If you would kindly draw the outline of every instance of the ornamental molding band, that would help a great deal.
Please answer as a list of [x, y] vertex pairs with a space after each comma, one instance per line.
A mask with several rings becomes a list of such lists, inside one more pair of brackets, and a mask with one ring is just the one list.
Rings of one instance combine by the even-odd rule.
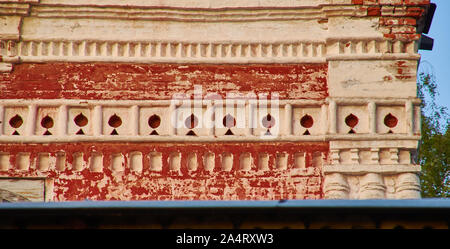
[[149, 200], [235, 200], [420, 198], [419, 176], [421, 169], [415, 160], [420, 133], [420, 101], [416, 94], [417, 68], [420, 58], [421, 37], [431, 13], [429, 0], [247, 0], [243, 1], [173, 0], [70, 0], [0, 1], [0, 201]]

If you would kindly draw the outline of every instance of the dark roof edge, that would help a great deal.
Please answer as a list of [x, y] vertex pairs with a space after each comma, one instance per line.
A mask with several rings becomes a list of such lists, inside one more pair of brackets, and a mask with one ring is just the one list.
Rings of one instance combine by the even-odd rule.
[[450, 199], [433, 199], [397, 200], [298, 200], [276, 201], [87, 201], [65, 202], [27, 202], [5, 203], [0, 203], [0, 211], [5, 210], [68, 210], [72, 209], [85, 210], [132, 209], [176, 209], [180, 210], [199, 209], [251, 209], [317, 209], [378, 209], [382, 210], [395, 209], [440, 209], [450, 211]]
[[419, 50], [427, 50], [431, 51], [433, 49], [434, 41], [432, 38], [425, 35], [423, 34], [428, 34], [432, 23], [435, 11], [437, 7], [438, 6], [434, 3], [430, 3], [427, 8], [426, 13], [423, 17], [419, 20], [417, 28], [418, 32], [422, 34], [419, 43]]
[[428, 34], [431, 27], [435, 11], [437, 7], [438, 6], [434, 3], [430, 3], [430, 5], [429, 5], [425, 19], [424, 26], [422, 32], [423, 33]]

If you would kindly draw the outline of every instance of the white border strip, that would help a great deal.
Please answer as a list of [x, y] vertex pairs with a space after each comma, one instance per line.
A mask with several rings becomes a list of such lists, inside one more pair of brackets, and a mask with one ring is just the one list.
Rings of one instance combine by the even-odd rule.
[[380, 164], [374, 165], [349, 165], [341, 164], [339, 165], [324, 165], [323, 170], [324, 174], [336, 173], [355, 174], [378, 173], [383, 173], [387, 174], [392, 173], [392, 174], [403, 173], [417, 173], [421, 172], [421, 165], [404, 164], [400, 164], [378, 165]]

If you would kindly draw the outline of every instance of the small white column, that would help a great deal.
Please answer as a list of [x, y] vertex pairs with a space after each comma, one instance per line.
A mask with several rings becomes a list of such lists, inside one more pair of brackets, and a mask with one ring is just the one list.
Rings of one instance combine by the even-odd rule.
[[34, 44], [34, 42], [33, 41], [29, 41], [28, 43], [27, 54], [28, 56], [32, 56], [35, 55]]
[[113, 57], [118, 57], [119, 55], [119, 45], [118, 43], [114, 43], [111, 45], [111, 49], [112, 53], [111, 51]]
[[415, 107], [414, 110], [414, 124], [413, 128], [415, 133], [421, 133], [421, 108], [419, 107]]
[[370, 164], [376, 165], [379, 164], [379, 152], [380, 152], [379, 148], [371, 148], [370, 151]]
[[86, 49], [87, 45], [86, 41], [82, 41], [79, 45], [79, 51], [78, 55], [81, 56], [86, 56]]
[[131, 43], [127, 42], [123, 45], [123, 56], [126, 57], [130, 57], [130, 44]]
[[29, 108], [27, 119], [26, 134], [27, 136], [31, 136], [34, 135], [36, 124], [37, 106], [33, 104], [34, 105], [30, 105]]
[[183, 55], [183, 44], [181, 43], [177, 43], [176, 48], [176, 55], [174, 55], [178, 58], [181, 58]]
[[360, 177], [360, 194], [359, 199], [382, 199], [386, 198], [386, 188], [383, 177], [381, 174], [373, 173], [368, 173], [363, 176]]
[[330, 154], [331, 164], [334, 165], [339, 165], [340, 163], [340, 150], [338, 149], [330, 149]]
[[[70, 57], [74, 55], [73, 47], [74, 45], [73, 41], [69, 41], [71, 42], [68, 42], [68, 46], [67, 55]], [[50, 56], [52, 55], [50, 54], [49, 54]]]
[[59, 107], [58, 122], [58, 135], [60, 136], [64, 136], [67, 134], [68, 116], [67, 107], [66, 105], [62, 105]]
[[3, 135], [4, 131], [4, 106], [0, 105], [0, 135]]
[[207, 120], [207, 125], [206, 123], [208, 130], [208, 135], [210, 136], [214, 136], [215, 134], [215, 122], [213, 119], [213, 118], [215, 115], [215, 106], [212, 100], [209, 100], [207, 103], [207, 108], [208, 112], [204, 113], [208, 115], [204, 118]]
[[178, 123], [177, 114], [177, 107], [178, 101], [172, 100], [169, 107], [170, 123], [169, 135], [173, 136], [177, 134], [177, 121]]
[[368, 104], [369, 123], [369, 130], [371, 134], [375, 134], [377, 130], [376, 127], [377, 123], [376, 116], [376, 106], [375, 102], [371, 101]]
[[64, 56], [64, 43], [65, 42], [61, 41], [58, 43], [58, 56], [62, 56], [60, 57]]
[[[47, 55], [50, 56], [54, 56], [54, 43], [55, 42], [51, 41], [48, 43], [47, 50]], [[72, 54], [69, 54], [69, 56], [72, 56]], [[21, 55], [20, 53], [19, 56]], [[21, 47], [20, 45], [19, 47]]]
[[406, 131], [408, 135], [412, 136], [414, 133], [414, 111], [413, 104], [411, 100], [409, 100], [405, 102], [405, 115]]
[[398, 164], [399, 162], [399, 155], [398, 157], [399, 152], [398, 148], [391, 148], [389, 149], [390, 155], [390, 159], [393, 164]]
[[256, 128], [255, 112], [254, 107], [256, 104], [256, 100], [249, 100], [246, 104], [246, 109], [248, 122], [248, 126], [246, 130], [246, 136], [252, 136], [253, 134], [253, 129]]
[[321, 104], [321, 122], [322, 132], [323, 134], [327, 134], [328, 130], [328, 116], [327, 107], [324, 103], [322, 106]]
[[103, 131], [103, 119], [102, 106], [98, 105], [93, 108], [93, 134], [94, 136], [98, 136], [102, 135]]
[[329, 130], [331, 134], [336, 134], [337, 132], [337, 106], [335, 101], [334, 100], [330, 100], [329, 105], [329, 117], [330, 117], [329, 121], [329, 125], [330, 129]]
[[285, 125], [285, 135], [292, 135], [293, 133], [292, 115], [292, 105], [290, 104], [286, 104], [284, 108], [285, 110], [285, 121], [284, 119]]
[[349, 197], [350, 188], [347, 181], [345, 176], [343, 174], [337, 173], [333, 173], [325, 175], [324, 179], [324, 183], [323, 187], [324, 191], [325, 199], [348, 199]]
[[44, 45], [42, 41], [40, 41], [39, 43], [38, 41], [37, 48], [37, 56], [43, 56], [43, 47]]
[[398, 199], [418, 199], [421, 197], [420, 186], [420, 180], [419, 176], [415, 173], [403, 173], [398, 175], [396, 180], [395, 187], [395, 192], [396, 190], [395, 197]]
[[131, 111], [131, 133], [134, 137], [135, 136], [139, 135], [139, 118], [140, 120], [139, 113], [139, 108], [137, 105], [133, 105], [131, 108], [130, 113]]
[[350, 149], [350, 157], [351, 163], [355, 165], [355, 164], [359, 164], [359, 149], [355, 148], [351, 148], [353, 149]]
[[163, 46], [161, 42], [159, 42], [155, 44], [156, 56], [157, 57], [162, 57], [162, 48]]
[[135, 45], [134, 49], [134, 53], [133, 56], [136, 57], [141, 57], [142, 46], [140, 42], [139, 42]]

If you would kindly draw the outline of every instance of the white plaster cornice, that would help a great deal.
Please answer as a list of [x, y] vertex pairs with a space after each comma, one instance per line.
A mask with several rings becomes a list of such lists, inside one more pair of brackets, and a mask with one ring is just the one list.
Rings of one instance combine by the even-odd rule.
[[208, 0], [123, 0], [119, 1], [113, 0], [42, 0], [35, 0], [32, 2], [40, 2], [41, 4], [64, 5], [77, 5], [100, 6], [131, 6], [150, 7], [152, 6], [177, 8], [189, 6], [189, 8], [204, 9], [238, 8], [246, 7], [257, 8], [274, 7], [283, 8], [295, 6], [301, 7], [310, 6], [317, 6], [327, 4], [333, 4], [333, 2], [342, 4], [351, 3], [351, 0], [342, 0], [338, 1], [334, 0], [259, 0], [228, 0], [224, 1]]
[[323, 170], [324, 174], [339, 173], [343, 173], [353, 175], [351, 174], [357, 175], [361, 175], [369, 173], [397, 174], [400, 173], [418, 173], [422, 170], [420, 165], [404, 164], [393, 164], [379, 165], [381, 164], [373, 165], [349, 165], [341, 164], [339, 165], [324, 165]]
[[116, 19], [170, 21], [187, 22], [241, 22], [264, 21], [280, 21], [318, 19], [325, 18], [326, 14], [319, 7], [293, 7], [278, 9], [280, 8], [253, 8], [249, 7], [239, 8], [209, 9], [198, 9], [187, 7], [182, 8], [166, 7], [136, 7], [130, 6], [126, 8], [113, 6], [50, 6], [41, 5], [33, 7], [29, 15], [33, 17], [54, 18], [79, 18], [102, 19]]
[[[293, 0], [273, 1], [179, 1], [116, 1], [102, 0], [86, 1], [46, 0], [44, 1], [18, 1], [0, 2], [0, 15], [8, 16], [8, 29], [0, 33], [0, 62], [6, 63], [35, 62], [111, 62], [138, 63], [235, 63], [239, 64], [256, 63], [324, 63], [328, 61], [365, 60], [418, 60], [416, 40], [391, 40], [385, 39], [379, 27], [378, 17], [367, 17], [367, 10], [351, 3], [351, 1], [314, 0], [300, 1]], [[341, 18], [346, 18], [347, 25], [342, 23]], [[8, 71], [8, 67], [3, 67], [2, 71]]]
[[240, 22], [263, 21], [285, 21], [315, 19], [321, 19], [334, 16], [363, 16], [366, 12], [357, 6], [349, 4], [345, 5], [331, 1], [318, 1], [314, 0], [304, 1], [205, 1], [97, 1], [59, 1], [50, 0], [50, 1], [0, 2], [0, 14], [11, 14], [28, 15], [33, 17], [54, 18], [69, 18], [112, 19], [147, 20], [164, 20], [188, 22], [231, 22], [235, 21]]

